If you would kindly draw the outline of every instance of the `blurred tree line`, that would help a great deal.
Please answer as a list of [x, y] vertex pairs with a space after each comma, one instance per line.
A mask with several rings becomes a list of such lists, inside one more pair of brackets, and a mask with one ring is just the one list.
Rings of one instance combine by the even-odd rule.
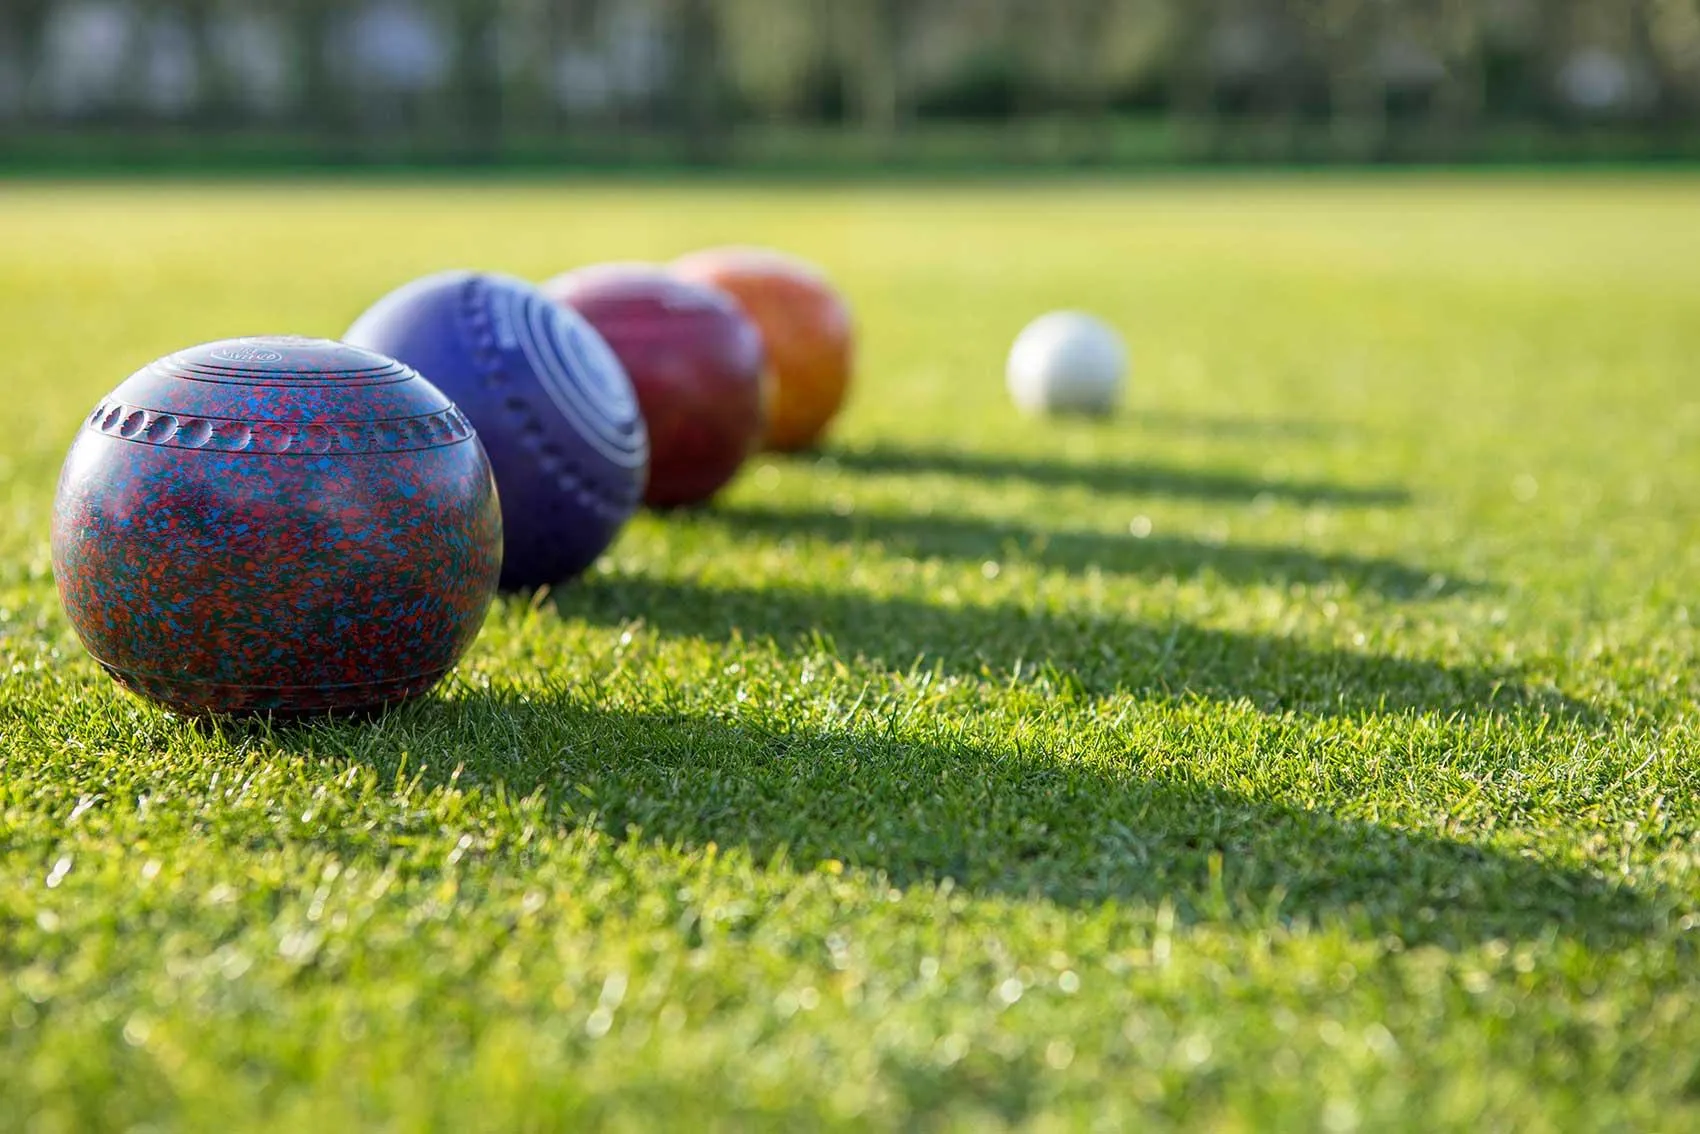
[[1700, 0], [0, 0], [0, 147], [26, 138], [207, 139], [293, 146], [304, 154], [427, 154], [471, 160], [523, 153], [566, 153], [589, 138], [659, 155], [733, 161], [751, 135], [848, 138], [868, 157], [899, 153], [910, 140], [978, 127], [981, 137], [1043, 139], [1031, 157], [1113, 158], [1131, 123], [1143, 123], [1156, 155], [1285, 158], [1476, 157], [1520, 131], [1692, 139], [1700, 128]]

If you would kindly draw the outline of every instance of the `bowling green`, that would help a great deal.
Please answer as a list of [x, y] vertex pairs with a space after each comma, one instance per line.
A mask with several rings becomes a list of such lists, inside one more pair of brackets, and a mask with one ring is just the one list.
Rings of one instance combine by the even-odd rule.
[[[694, 181], [9, 182], [0, 191], [0, 856], [0, 1129], [942, 1128], [1677, 1129], [1700, 1125], [1700, 177], [1388, 174], [1379, 176], [824, 185]], [[753, 462], [720, 502], [701, 512], [638, 518], [590, 577], [554, 592], [502, 600], [457, 674], [426, 701], [369, 723], [193, 726], [121, 693], [84, 654], [57, 606], [47, 537], [55, 474], [80, 418], [133, 368], [181, 345], [250, 332], [338, 333], [370, 300], [411, 276], [454, 265], [544, 277], [596, 259], [661, 259], [728, 240], [784, 246], [828, 268], [857, 310], [862, 362], [853, 401], [821, 453]], [[1109, 422], [1028, 422], [1006, 404], [1002, 355], [1030, 316], [1060, 306], [1094, 310], [1127, 333], [1137, 369], [1124, 412]]]

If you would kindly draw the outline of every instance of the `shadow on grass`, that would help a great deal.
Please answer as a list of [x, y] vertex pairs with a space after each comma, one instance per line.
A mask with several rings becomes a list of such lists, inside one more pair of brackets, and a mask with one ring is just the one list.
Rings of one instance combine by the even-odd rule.
[[1128, 414], [1126, 422], [1146, 432], [1230, 439], [1275, 440], [1325, 440], [1339, 437], [1352, 430], [1346, 423], [1296, 418], [1266, 418], [1247, 416], [1215, 415], [1155, 410], [1142, 410]]
[[1001, 680], [1047, 676], [1060, 688], [1095, 697], [1120, 692], [1159, 697], [1198, 696], [1226, 702], [1244, 701], [1265, 712], [1344, 716], [1391, 712], [1424, 712], [1471, 717], [1498, 713], [1532, 716], [1547, 714], [1594, 720], [1593, 710], [1552, 690], [1533, 687], [1515, 670], [1449, 667], [1432, 662], [1312, 645], [1301, 640], [1202, 628], [1181, 622], [1138, 622], [1107, 615], [1068, 614], [1006, 606], [945, 606], [907, 598], [797, 589], [712, 587], [648, 577], [601, 577], [556, 593], [552, 601], [561, 615], [610, 626], [641, 622], [661, 633], [719, 641], [771, 642], [785, 652], [826, 652], [844, 661], [860, 660], [888, 671], [939, 669], [950, 675]]
[[739, 532], [774, 537], [802, 535], [854, 546], [876, 541], [895, 554], [921, 559], [950, 559], [976, 564], [1013, 558], [1078, 573], [1095, 569], [1115, 574], [1186, 578], [1211, 570], [1232, 583], [1324, 583], [1336, 581], [1396, 598], [1428, 598], [1480, 589], [1481, 583], [1453, 579], [1390, 559], [1316, 553], [1290, 547], [1235, 543], [1213, 544], [1178, 536], [1115, 534], [1085, 530], [1048, 531], [967, 516], [856, 512], [846, 515], [820, 510], [788, 511], [720, 507], [697, 514], [700, 521], [720, 523]]
[[1366, 506], [1397, 506], [1410, 502], [1410, 492], [1398, 486], [1358, 486], [1309, 481], [1272, 480], [1246, 474], [1139, 463], [1082, 463], [1068, 460], [972, 452], [964, 450], [877, 445], [869, 448], [833, 448], [814, 456], [853, 471], [883, 474], [941, 473], [983, 480], [1016, 479], [1053, 487], [1076, 486], [1100, 493], [1171, 496], [1216, 501], [1250, 501], [1262, 497], [1297, 503]]
[[[323, 754], [349, 742], [348, 758], [376, 761], [391, 775], [399, 752], [452, 752], [460, 767], [409, 765], [431, 785], [499, 787], [511, 798], [538, 796], [554, 822], [682, 847], [744, 848], [757, 863], [809, 870], [828, 860], [883, 873], [897, 887], [950, 881], [972, 893], [1087, 907], [1109, 900], [1154, 907], [1169, 903], [1183, 923], [1334, 925], [1360, 936], [1396, 935], [1407, 942], [1461, 946], [1491, 938], [1531, 939], [1554, 934], [1612, 945], [1652, 932], [1658, 917], [1645, 898], [1587, 871], [1429, 834], [1397, 830], [1141, 770], [1137, 755], [1124, 755], [1111, 767], [1062, 760], [1042, 747], [988, 749], [964, 742], [905, 739], [886, 729], [777, 731], [749, 719], [603, 710], [560, 692], [511, 689], [423, 703], [390, 716], [378, 734], [330, 726], [295, 735]], [[1290, 723], [1263, 739], [1279, 746]]]

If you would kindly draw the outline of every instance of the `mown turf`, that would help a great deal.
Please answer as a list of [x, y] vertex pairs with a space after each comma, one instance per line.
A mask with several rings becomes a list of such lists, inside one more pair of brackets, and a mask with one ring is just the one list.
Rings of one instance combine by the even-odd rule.
[[[1700, 818], [1693, 602], [1700, 593], [1700, 181], [1408, 179], [838, 189], [597, 185], [0, 186], [0, 635], [0, 1126], [305, 1129], [817, 1126], [1390, 1129], [1691, 1128], [1700, 1122]], [[858, 309], [866, 352], [855, 402], [824, 454], [756, 463], [712, 511], [639, 519], [588, 581], [499, 605], [467, 662], [436, 696], [371, 724], [194, 727], [125, 696], [82, 654], [56, 605], [46, 537], [54, 474], [82, 413], [132, 369], [175, 346], [244, 332], [338, 333], [370, 299], [413, 273], [459, 264], [540, 277], [597, 258], [657, 258], [732, 239], [786, 245], [827, 265]], [[1095, 308], [1127, 330], [1139, 365], [1130, 406], [1111, 424], [1029, 424], [1005, 405], [1000, 357], [1028, 315], [1061, 304]]]

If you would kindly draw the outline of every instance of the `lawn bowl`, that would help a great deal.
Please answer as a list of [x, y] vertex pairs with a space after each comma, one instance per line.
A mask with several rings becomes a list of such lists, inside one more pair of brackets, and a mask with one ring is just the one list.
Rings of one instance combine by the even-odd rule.
[[845, 402], [853, 370], [853, 325], [848, 305], [817, 268], [793, 257], [767, 249], [732, 247], [702, 251], [678, 260], [670, 267], [680, 278], [722, 289], [733, 297], [761, 331], [773, 382], [765, 441], [766, 448], [782, 451], [804, 450], [816, 445]]
[[1102, 417], [1113, 413], [1120, 401], [1129, 365], [1125, 343], [1115, 330], [1094, 316], [1074, 311], [1056, 311], [1038, 317], [1025, 327], [1013, 344], [1006, 364], [1006, 381], [1011, 398], [1026, 413]]
[[164, 358], [136, 372], [85, 419], [61, 472], [52, 525], [53, 567], [67, 615], [88, 650], [123, 686], [184, 713], [273, 713], [291, 715], [374, 709], [420, 695], [441, 679], [477, 637], [500, 571], [501, 525], [491, 468], [470, 424], [447, 397], [411, 369], [387, 357], [322, 339], [254, 338], [201, 345]]
[[348, 342], [389, 355], [413, 366], [452, 398], [474, 425], [488, 453], [500, 493], [505, 535], [502, 588], [512, 590], [562, 582], [580, 574], [607, 548], [642, 500], [648, 464], [647, 432], [630, 382], [614, 353], [582, 317], [551, 302], [533, 285], [508, 276], [458, 271], [425, 277], [393, 291], [361, 316], [344, 336]]
[[728, 483], [761, 440], [765, 423], [764, 352], [759, 331], [724, 292], [677, 279], [657, 268], [628, 264], [612, 264], [580, 269], [543, 284], [544, 294], [584, 316], [617, 354], [633, 384], [648, 431], [651, 454], [645, 503], [658, 508], [703, 504]]

